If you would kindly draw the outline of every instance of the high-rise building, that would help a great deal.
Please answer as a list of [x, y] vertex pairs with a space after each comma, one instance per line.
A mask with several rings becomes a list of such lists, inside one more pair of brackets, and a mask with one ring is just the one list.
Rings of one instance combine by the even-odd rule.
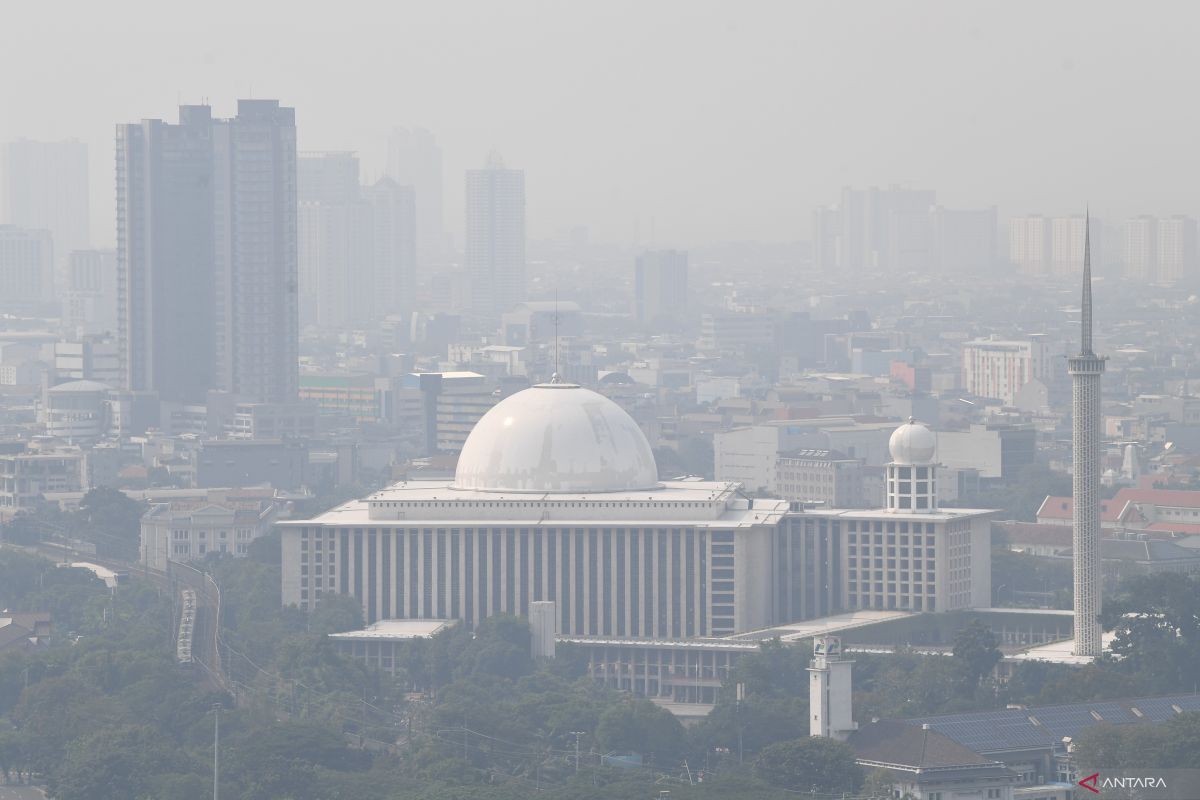
[[688, 297], [688, 253], [676, 250], [646, 251], [638, 256], [635, 265], [635, 317], [640, 323], [657, 324], [664, 322], [679, 322], [686, 316]]
[[484, 169], [468, 170], [466, 178], [466, 265], [471, 281], [472, 309], [476, 316], [487, 319], [498, 319], [499, 315], [526, 298], [526, 271], [525, 184], [523, 170], [507, 169], [498, 154], [492, 152]]
[[1174, 283], [1195, 277], [1197, 272], [1197, 219], [1181, 215], [1170, 217], [1160, 218], [1157, 223], [1157, 281], [1163, 283]]
[[883, 189], [873, 187], [863, 190], [843, 188], [838, 206], [819, 208], [814, 212], [814, 253], [817, 265], [823, 269], [900, 271], [929, 268], [934, 260], [934, 230], [931, 212], [936, 196], [932, 190], [911, 190], [894, 186]]
[[1007, 341], [995, 339], [970, 341], [963, 344], [963, 385], [968, 392], [979, 397], [1001, 399], [1007, 406], [1015, 405], [1017, 393], [1030, 381], [1049, 379], [1049, 362], [1047, 345], [1039, 335], [1025, 340]]
[[69, 252], [90, 247], [88, 162], [87, 145], [77, 141], [50, 142], [19, 140], [5, 144], [0, 171], [3, 175], [3, 190], [0, 195], [3, 216], [2, 221], [23, 228], [49, 230], [52, 236], [55, 254], [57, 288], [63, 288], [65, 267]]
[[445, 255], [446, 239], [443, 218], [443, 188], [442, 151], [432, 133], [422, 128], [408, 129], [403, 128], [394, 130], [389, 138], [387, 175], [399, 185], [412, 187], [415, 203], [417, 256], [419, 260], [418, 267], [422, 276], [431, 275], [433, 266]]
[[343, 328], [368, 322], [373, 315], [369, 209], [361, 197], [358, 158], [351, 152], [324, 153], [302, 154], [298, 161], [299, 208], [298, 213], [299, 243], [300, 309], [305, 322], [332, 328]]
[[378, 321], [387, 315], [411, 311], [415, 301], [415, 209], [413, 189], [384, 177], [368, 188], [359, 186], [359, 159], [351, 152], [303, 154], [299, 161], [300, 304], [303, 321], [333, 328], [360, 326]]
[[42, 304], [50, 303], [54, 299], [53, 264], [53, 245], [50, 231], [43, 229], [28, 229], [7, 225], [0, 225], [0, 309], [21, 313], [36, 309]]
[[1050, 221], [1043, 216], [1012, 217], [1009, 221], [1009, 259], [1018, 273], [1029, 275], [1044, 275], [1048, 270], [1051, 251]]
[[1157, 273], [1157, 257], [1158, 241], [1157, 226], [1158, 220], [1152, 216], [1144, 215], [1128, 219], [1122, 225], [1124, 243], [1124, 274], [1126, 278], [1145, 281], [1155, 280]]
[[407, 314], [415, 309], [417, 250], [417, 201], [414, 188], [385, 177], [363, 191], [369, 213], [371, 243], [373, 319], [381, 319], [392, 314]]
[[1051, 254], [1050, 265], [1052, 273], [1056, 275], [1074, 275], [1080, 273], [1085, 247], [1085, 229], [1089, 227], [1087, 219], [1083, 216], [1055, 217], [1051, 223]]
[[152, 119], [117, 127], [118, 261], [118, 324], [125, 389], [157, 392], [165, 400], [200, 401], [209, 389], [220, 389], [258, 402], [288, 402], [296, 397], [298, 380], [297, 194], [294, 110], [271, 100], [239, 100], [236, 118], [214, 119], [208, 106], [181, 106], [178, 125]]
[[69, 254], [67, 264], [63, 314], [64, 322], [67, 326], [84, 333], [117, 332], [117, 281], [116, 252], [111, 250], [79, 250]]
[[1102, 651], [1100, 535], [1100, 481], [1102, 425], [1101, 410], [1101, 377], [1105, 369], [1105, 359], [1094, 353], [1092, 343], [1092, 305], [1090, 252], [1086, 229], [1082, 285], [1081, 316], [1081, 345], [1079, 354], [1068, 359], [1068, 370], [1072, 380], [1073, 450], [1073, 557], [1074, 579], [1074, 655], [1098, 657]]

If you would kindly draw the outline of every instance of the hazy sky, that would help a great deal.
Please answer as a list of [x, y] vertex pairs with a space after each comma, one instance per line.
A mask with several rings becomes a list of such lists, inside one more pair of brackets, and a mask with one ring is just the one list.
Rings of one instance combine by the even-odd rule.
[[461, 230], [463, 173], [496, 147], [511, 166], [526, 168], [530, 236], [541, 237], [577, 223], [591, 226], [593, 239], [631, 241], [639, 218], [642, 241], [648, 241], [653, 218], [655, 243], [682, 245], [737, 239], [790, 240], [808, 238], [811, 207], [835, 199], [840, 186], [900, 183], [937, 189], [946, 206], [1000, 205], [1001, 214], [1066, 211], [1088, 201], [1103, 215], [1196, 212], [1199, 51], [1194, 41], [1200, 6], [1188, 3], [1012, 2], [668, 2], [664, 0], [312, 3], [213, 0], [188, 4], [148, 1], [7, 3], [0, 24], [0, 138], [80, 138], [91, 147], [94, 239], [112, 242], [112, 125], [149, 116], [175, 120], [175, 105], [208, 98], [219, 116], [233, 115], [238, 96], [273, 97], [296, 107], [301, 150], [358, 149], [368, 176], [382, 171], [385, 135], [394, 126], [426, 126], [438, 136], [445, 154], [447, 225]]

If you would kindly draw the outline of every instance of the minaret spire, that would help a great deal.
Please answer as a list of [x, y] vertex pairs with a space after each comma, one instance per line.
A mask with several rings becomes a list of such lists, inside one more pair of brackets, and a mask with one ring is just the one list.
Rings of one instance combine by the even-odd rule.
[[1092, 304], [1090, 250], [1090, 208], [1085, 214], [1085, 245], [1082, 286], [1081, 317], [1081, 355], [1093, 355], [1092, 342]]
[[1101, 528], [1100, 474], [1102, 435], [1101, 394], [1101, 377], [1105, 369], [1105, 359], [1093, 353], [1093, 344], [1090, 248], [1090, 212], [1085, 219], [1085, 244], [1082, 289], [1081, 332], [1081, 353], [1068, 359], [1068, 370], [1072, 380], [1072, 451], [1073, 455], [1072, 484], [1073, 510], [1074, 655], [1090, 657], [1100, 656], [1103, 648], [1103, 633], [1099, 617], [1102, 609], [1100, 544]]

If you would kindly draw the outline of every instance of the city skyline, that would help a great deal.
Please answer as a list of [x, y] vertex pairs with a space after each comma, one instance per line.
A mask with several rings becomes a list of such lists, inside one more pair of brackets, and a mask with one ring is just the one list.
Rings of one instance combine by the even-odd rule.
[[[363, 25], [358, 18], [316, 18], [299, 11], [291, 23], [349, 56], [340, 62], [309, 63], [287, 44], [269, 55], [249, 45], [248, 32], [273, 23], [264, 10], [238, 8], [247, 26], [223, 32], [202, 21], [168, 46], [146, 38], [164, 19], [150, 6], [122, 27], [91, 8], [65, 23], [42, 8], [21, 8], [12, 27], [53, 36], [21, 36], [6, 46], [7, 57], [30, 63], [93, 52], [93, 41], [145, 46], [174, 67], [167, 73], [122, 71], [97, 54], [87, 75], [54, 85], [60, 102], [46, 109], [40, 81], [3, 86], [0, 140], [79, 138], [91, 147], [93, 229], [111, 237], [114, 199], [107, 141], [115, 121], [167, 115], [178, 102], [263, 95], [283, 98], [301, 113], [301, 150], [360, 150], [368, 179], [384, 174], [388, 131], [400, 125], [433, 131], [444, 154], [446, 224], [459, 237], [463, 195], [456, 179], [492, 146], [526, 168], [531, 192], [530, 237], [541, 240], [575, 224], [589, 225], [598, 241], [630, 241], [640, 226], [643, 244], [682, 246], [734, 240], [791, 241], [806, 238], [809, 212], [847, 185], [935, 186], [950, 208], [997, 204], [1003, 217], [1039, 209], [1060, 214], [1085, 195], [1098, 215], [1115, 219], [1140, 213], [1200, 213], [1176, 165], [1192, 158], [1185, 131], [1196, 128], [1196, 108], [1168, 100], [1192, 64], [1182, 24], [1151, 35], [1128, 8], [1079, 3], [1054, 4], [1032, 28], [1009, 6], [967, 15], [944, 3], [931, 31], [915, 4], [875, 4], [870, 26], [842, 7], [775, 6], [775, 13], [730, 15], [715, 4], [636, 6], [644, 25], [629, 25], [631, 5], [587, 5], [569, 12], [526, 2], [505, 15], [482, 4], [464, 21], [436, 8], [414, 10], [403, 26]], [[361, 75], [397, 75], [395, 99], [363, 105], [344, 87]], [[1165, 76], [1150, 93], [1099, 43], [1116, 34], [1139, 66]], [[1136, 164], [1112, 160], [1110, 150], [1133, 151], [1148, 120], [1158, 132], [1156, 143]], [[535, 65], [557, 59], [577, 65], [571, 81]], [[497, 88], [516, 84], [541, 88], [512, 101]], [[96, 80], [112, 80], [127, 89], [117, 94], [92, 91]], [[1105, 112], [1114, 97], [1127, 98], [1125, 113], [1115, 121]], [[773, 101], [778, 96], [802, 98], [803, 115]], [[654, 102], [666, 85], [681, 93], [673, 103]], [[625, 57], [613, 60], [597, 41], [613, 41]], [[1108, 163], [1103, 182], [1082, 165]], [[505, 61], [498, 54], [524, 50], [539, 55]], [[584, 132], [605, 145], [579, 150]], [[897, 41], [919, 58], [897, 59]], [[713, 106], [709, 88], [722, 88], [722, 106]], [[1102, 142], [1085, 134], [1100, 126], [1107, 131]], [[880, 118], [890, 120], [887, 136], [878, 137]], [[220, 100], [215, 111], [228, 114], [232, 102]], [[1018, 42], [1023, 58], [1011, 58], [1011, 43]], [[829, 68], [857, 62], [858, 70]]]

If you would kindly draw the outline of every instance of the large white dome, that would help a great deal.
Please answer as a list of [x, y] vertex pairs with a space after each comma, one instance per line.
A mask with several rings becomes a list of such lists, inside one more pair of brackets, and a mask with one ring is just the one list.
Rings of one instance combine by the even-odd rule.
[[551, 383], [536, 385], [505, 398], [482, 417], [468, 437], [458, 460], [454, 488], [468, 490], [543, 493], [588, 493], [654, 489], [659, 486], [655, 461], [649, 442], [633, 419], [612, 400], [574, 384]]
[[936, 447], [936, 438], [932, 431], [924, 425], [910, 418], [908, 422], [897, 428], [890, 437], [889, 447], [893, 463], [903, 465], [927, 465], [933, 463]]

